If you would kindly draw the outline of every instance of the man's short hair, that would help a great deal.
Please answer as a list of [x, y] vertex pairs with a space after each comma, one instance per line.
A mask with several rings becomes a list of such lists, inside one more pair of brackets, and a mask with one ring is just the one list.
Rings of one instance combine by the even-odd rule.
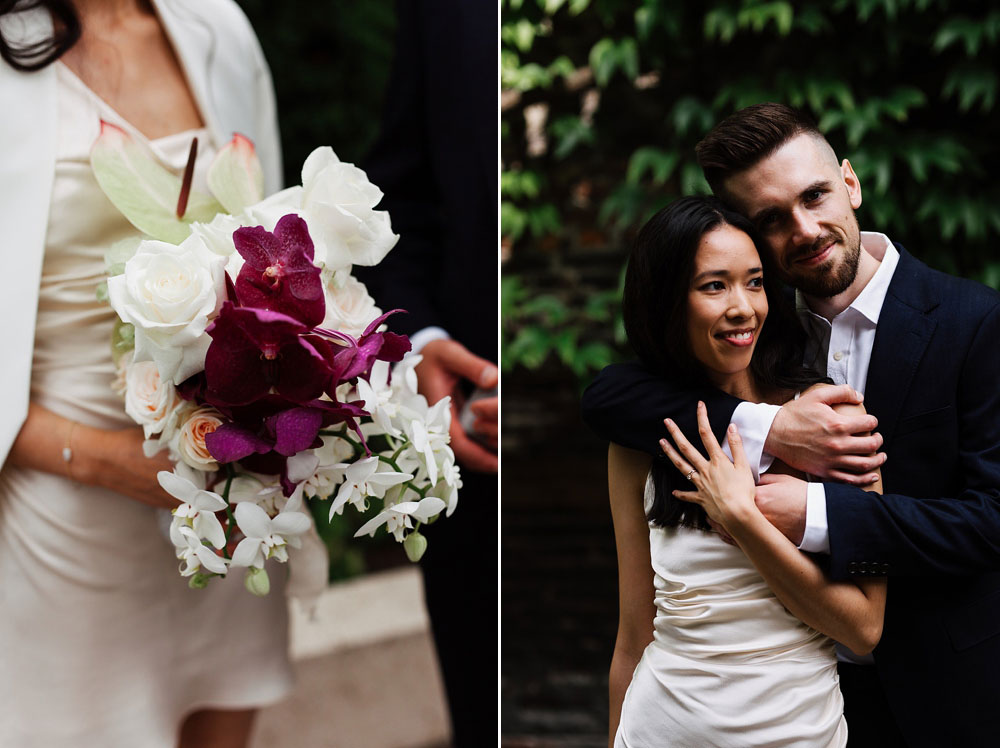
[[812, 119], [803, 112], [780, 103], [767, 102], [746, 107], [731, 115], [715, 126], [695, 148], [697, 159], [707, 181], [716, 195], [725, 198], [722, 188], [724, 179], [750, 168], [773, 153], [792, 138], [803, 133], [809, 133], [825, 141]]

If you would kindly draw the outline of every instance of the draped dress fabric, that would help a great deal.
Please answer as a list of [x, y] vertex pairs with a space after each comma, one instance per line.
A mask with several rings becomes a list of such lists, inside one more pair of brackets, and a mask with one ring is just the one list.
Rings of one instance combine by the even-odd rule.
[[[734, 748], [769, 747], [823, 748], [846, 745], [847, 732], [832, 642], [788, 613], [741, 550], [721, 541], [716, 534], [687, 527], [664, 528], [650, 523], [650, 552], [654, 575], [655, 600], [654, 639], [643, 653], [624, 698], [619, 728], [615, 740], [616, 748]], [[647, 512], [653, 498], [652, 482], [647, 479], [645, 503]]]
[[[0, 746], [67, 748], [174, 748], [183, 715], [200, 708], [248, 708], [278, 701], [293, 683], [287, 655], [287, 614], [282, 570], [271, 571], [272, 589], [268, 598], [256, 598], [243, 589], [241, 573], [213, 580], [205, 590], [191, 590], [179, 573], [173, 547], [161, 529], [164, 511], [60, 476], [7, 465], [0, 474]], [[144, 137], [91, 91], [61, 63], [56, 63], [59, 89], [59, 133], [55, 175], [42, 274], [31, 382], [32, 401], [80, 424], [107, 429], [134, 427], [111, 385], [116, 375], [110, 344], [115, 313], [94, 294], [104, 275], [104, 253], [114, 242], [137, 233], [100, 191], [90, 168], [89, 151], [99, 133], [101, 117], [145, 141]], [[164, 164], [178, 172], [186, 162], [192, 136], [200, 136], [195, 185], [202, 184], [212, 153], [207, 129], [146, 141]]]

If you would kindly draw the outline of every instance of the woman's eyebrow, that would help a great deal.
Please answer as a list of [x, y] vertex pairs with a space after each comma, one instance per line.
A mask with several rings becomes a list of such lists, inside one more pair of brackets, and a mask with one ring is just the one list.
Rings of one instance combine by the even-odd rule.
[[[731, 271], [727, 270], [709, 270], [699, 273], [694, 277], [692, 282], [698, 282], [704, 278], [715, 277], [728, 277], [732, 275]], [[745, 275], [753, 275], [762, 272], [762, 267], [758, 266], [754, 266], [745, 271]]]

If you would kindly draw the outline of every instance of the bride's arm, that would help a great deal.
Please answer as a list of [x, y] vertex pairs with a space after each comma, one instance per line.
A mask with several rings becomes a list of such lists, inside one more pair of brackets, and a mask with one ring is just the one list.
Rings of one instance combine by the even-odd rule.
[[679, 498], [695, 502], [704, 507], [710, 518], [723, 526], [755, 566], [776, 596], [791, 613], [810, 626], [845, 645], [858, 654], [866, 654], [876, 646], [882, 634], [886, 589], [884, 580], [867, 581], [860, 584], [830, 582], [820, 569], [764, 517], [753, 501], [755, 488], [738, 433], [731, 429], [728, 436], [735, 463], [728, 459], [710, 431], [704, 405], [699, 403], [700, 433], [711, 460], [705, 460], [670, 422], [668, 428], [681, 453], [664, 441], [664, 449], [676, 467], [686, 473], [693, 469], [697, 471], [691, 478], [698, 491], [674, 493]]
[[612, 443], [609, 448], [608, 465], [610, 501], [617, 549], [619, 575], [619, 625], [609, 677], [609, 746], [613, 746], [619, 722], [623, 700], [635, 668], [645, 648], [653, 638], [653, 620], [655, 615], [653, 577], [649, 545], [649, 530], [643, 505], [645, 483], [651, 460], [649, 456]]
[[[172, 470], [172, 465], [165, 453], [147, 459], [142, 451], [143, 437], [141, 429], [105, 430], [74, 422], [31, 402], [28, 415], [8, 455], [7, 462], [14, 465], [69, 477], [81, 483], [103, 487], [145, 504], [172, 509], [180, 503], [164, 491], [157, 482], [156, 475], [159, 470]], [[62, 458], [65, 446], [70, 448], [72, 456], [68, 463]]]

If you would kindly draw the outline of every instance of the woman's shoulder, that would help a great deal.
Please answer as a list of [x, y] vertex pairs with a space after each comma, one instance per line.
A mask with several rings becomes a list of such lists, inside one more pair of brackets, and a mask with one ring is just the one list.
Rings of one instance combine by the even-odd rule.
[[264, 61], [257, 36], [243, 9], [233, 0], [176, 0], [172, 2], [162, 2], [159, 7], [161, 14], [170, 15], [173, 22], [180, 25], [194, 22], [210, 31], [214, 42], [217, 46], [212, 55], [230, 54], [238, 50], [236, 59], [246, 61], [249, 54], [254, 60]]

